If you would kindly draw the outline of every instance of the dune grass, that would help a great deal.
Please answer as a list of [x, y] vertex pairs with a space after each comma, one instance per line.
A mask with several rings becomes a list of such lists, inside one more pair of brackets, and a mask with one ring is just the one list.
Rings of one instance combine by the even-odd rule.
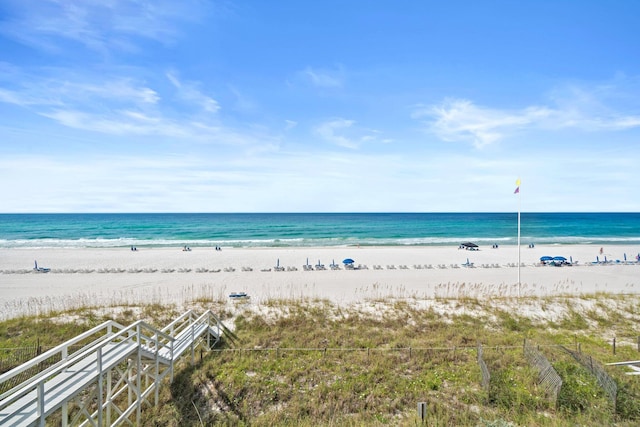
[[[160, 406], [145, 410], [143, 425], [190, 426], [210, 425], [293, 426], [335, 425], [344, 426], [421, 425], [417, 415], [417, 402], [427, 402], [427, 425], [486, 426], [526, 425], [530, 426], [637, 425], [640, 421], [640, 383], [622, 367], [606, 367], [618, 385], [618, 399], [614, 406], [592, 375], [558, 346], [579, 350], [602, 363], [639, 358], [637, 343], [640, 297], [602, 294], [594, 295], [512, 299], [444, 298], [433, 300], [380, 300], [344, 307], [320, 300], [273, 300], [258, 304], [229, 306], [226, 301], [201, 299], [195, 305], [217, 312], [234, 332], [194, 365], [183, 363], [172, 384], [162, 388]], [[41, 345], [56, 344], [108, 318], [127, 324], [142, 318], [160, 327], [181, 311], [176, 306], [150, 306], [90, 308], [52, 315], [46, 319], [22, 318], [0, 322], [0, 347], [18, 347], [39, 339]], [[523, 340], [536, 344], [564, 380], [557, 402], [549, 398], [538, 383], [538, 373], [523, 356]], [[481, 388], [481, 373], [476, 359], [479, 342], [492, 377], [488, 389]], [[611, 343], [615, 336], [618, 344], [614, 355]]]

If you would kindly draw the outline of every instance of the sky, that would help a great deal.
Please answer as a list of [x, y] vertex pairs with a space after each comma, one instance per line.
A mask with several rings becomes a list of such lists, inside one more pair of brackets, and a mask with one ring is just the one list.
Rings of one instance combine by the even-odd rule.
[[[640, 2], [633, 0], [418, 1], [264, 0], [3, 0], [0, 4], [0, 212], [466, 212], [640, 212], [640, 29]], [[521, 182], [519, 194], [514, 194], [517, 178]]]

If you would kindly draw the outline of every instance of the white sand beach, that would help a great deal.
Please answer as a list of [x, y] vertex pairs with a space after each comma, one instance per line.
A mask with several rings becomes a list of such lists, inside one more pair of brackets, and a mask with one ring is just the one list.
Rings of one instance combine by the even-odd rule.
[[[183, 303], [201, 298], [226, 299], [231, 291], [244, 291], [251, 297], [251, 303], [259, 303], [272, 298], [320, 298], [343, 304], [383, 298], [413, 298], [420, 299], [468, 297], [478, 298], [532, 296], [605, 292], [625, 294], [637, 293], [640, 288], [640, 265], [635, 262], [640, 247], [619, 245], [601, 248], [593, 245], [541, 245], [533, 248], [521, 247], [520, 285], [518, 285], [517, 246], [483, 247], [476, 251], [461, 250], [456, 246], [382, 247], [239, 248], [216, 249], [197, 247], [185, 252], [180, 248], [138, 248], [137, 252], [126, 248], [102, 249], [0, 249], [0, 318], [5, 319], [21, 315], [44, 314], [50, 311], [85, 306], [115, 305], [125, 303]], [[540, 256], [563, 256], [574, 261], [574, 266], [538, 266]], [[344, 258], [353, 258], [357, 269], [347, 270], [342, 263]], [[46, 274], [33, 271], [35, 259], [39, 266], [51, 269]], [[320, 262], [327, 270], [304, 270], [307, 261], [313, 268]], [[606, 264], [592, 264], [597, 258], [610, 261]], [[340, 270], [330, 270], [333, 261], [340, 266]], [[468, 260], [474, 264], [473, 268], [463, 266]], [[275, 271], [278, 264], [285, 271]], [[624, 262], [625, 253], [629, 262]]]

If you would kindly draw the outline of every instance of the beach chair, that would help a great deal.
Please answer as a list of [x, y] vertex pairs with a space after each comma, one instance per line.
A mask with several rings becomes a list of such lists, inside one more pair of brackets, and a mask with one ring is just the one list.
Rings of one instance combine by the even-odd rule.
[[46, 273], [50, 271], [50, 268], [48, 268], [38, 267], [37, 261], [34, 261], [35, 265], [34, 270], [36, 272], [42, 273]]

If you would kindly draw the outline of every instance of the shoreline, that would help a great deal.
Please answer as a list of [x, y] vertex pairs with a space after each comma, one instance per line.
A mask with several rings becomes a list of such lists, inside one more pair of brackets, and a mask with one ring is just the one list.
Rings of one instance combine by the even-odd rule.
[[[421, 299], [470, 297], [474, 298], [573, 295], [607, 292], [617, 294], [636, 294], [640, 288], [640, 264], [633, 262], [640, 249], [638, 245], [607, 245], [600, 254], [600, 245], [556, 244], [520, 248], [520, 281], [518, 285], [518, 246], [481, 247], [476, 251], [460, 249], [456, 246], [398, 246], [250, 248], [227, 248], [217, 251], [213, 248], [192, 247], [190, 252], [179, 248], [110, 248], [46, 249], [24, 248], [0, 249], [0, 312], [3, 319], [85, 306], [116, 305], [124, 303], [169, 303], [184, 304], [197, 299], [227, 300], [230, 292], [247, 292], [255, 305], [270, 299], [327, 299], [338, 304], [350, 304], [389, 298], [410, 298]], [[564, 256], [578, 264], [571, 266], [536, 266], [542, 256]], [[361, 269], [348, 270], [341, 262], [351, 257]], [[40, 267], [52, 269], [47, 273], [33, 272], [35, 259]], [[324, 264], [325, 270], [306, 270], [307, 259], [310, 266]], [[608, 264], [593, 264], [597, 258], [602, 261], [607, 258]], [[341, 268], [333, 271], [329, 265], [335, 262]], [[464, 267], [468, 259], [475, 267]]]

